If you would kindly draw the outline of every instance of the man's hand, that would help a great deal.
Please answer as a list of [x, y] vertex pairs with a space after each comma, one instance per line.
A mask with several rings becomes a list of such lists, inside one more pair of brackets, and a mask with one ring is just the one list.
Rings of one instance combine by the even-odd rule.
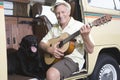
[[85, 25], [81, 27], [80, 32], [83, 38], [88, 37], [91, 30], [91, 27], [89, 25]]
[[48, 48], [49, 50], [48, 49], [49, 53], [50, 53], [56, 58], [60, 58], [64, 56], [64, 52], [59, 48], [58, 47], [58, 46], [60, 42], [57, 43], [53, 46]]

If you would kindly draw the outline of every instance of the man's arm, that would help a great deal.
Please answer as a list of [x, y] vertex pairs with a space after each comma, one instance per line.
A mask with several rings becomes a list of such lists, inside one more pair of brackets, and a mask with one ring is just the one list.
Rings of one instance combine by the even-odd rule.
[[[46, 51], [48, 46], [47, 45], [46, 43], [42, 42], [40, 42], [39, 45], [39, 47], [43, 49], [45, 51]], [[47, 52], [48, 52], [48, 51], [47, 50]]]
[[84, 25], [80, 30], [81, 35], [83, 39], [85, 47], [85, 49], [88, 53], [92, 53], [94, 49], [94, 45], [92, 41], [91, 40], [89, 34], [90, 36], [91, 27], [88, 25]]

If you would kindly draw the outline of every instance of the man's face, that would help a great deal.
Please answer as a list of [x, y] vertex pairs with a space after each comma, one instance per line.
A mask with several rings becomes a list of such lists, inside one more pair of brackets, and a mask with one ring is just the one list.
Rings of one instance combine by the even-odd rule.
[[55, 12], [57, 18], [60, 25], [64, 25], [68, 23], [69, 19], [70, 12], [65, 5], [60, 5], [56, 7]]

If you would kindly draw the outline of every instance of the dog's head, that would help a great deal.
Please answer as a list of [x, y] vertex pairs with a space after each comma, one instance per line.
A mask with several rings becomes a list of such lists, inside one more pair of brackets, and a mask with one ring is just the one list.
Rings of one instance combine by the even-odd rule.
[[24, 37], [23, 37], [20, 44], [20, 49], [24, 51], [26, 55], [31, 56], [35, 56], [38, 50], [38, 46], [37, 39], [34, 35], [28, 35]]

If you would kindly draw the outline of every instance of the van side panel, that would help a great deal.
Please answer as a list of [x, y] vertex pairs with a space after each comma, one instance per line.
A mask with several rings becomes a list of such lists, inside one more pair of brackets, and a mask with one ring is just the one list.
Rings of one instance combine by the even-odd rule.
[[[113, 15], [110, 15], [112, 16], [112, 20], [110, 22], [106, 23], [103, 25], [95, 27], [92, 28], [92, 32], [91, 33], [92, 37], [94, 40], [95, 44], [95, 48], [93, 54], [89, 54], [88, 59], [89, 57], [89, 66], [88, 70], [90, 70], [87, 72], [91, 72], [94, 68], [95, 62], [93, 64], [93, 61], [96, 61], [98, 56], [101, 49], [106, 48], [114, 47], [120, 50], [120, 30], [119, 32], [120, 28], [120, 16], [116, 15], [117, 16]], [[89, 13], [85, 13], [86, 22], [91, 22], [96, 19], [104, 15], [104, 14]]]
[[92, 54], [88, 54], [88, 74], [91, 74], [94, 69], [94, 67], [96, 63], [99, 53], [101, 50], [101, 49], [114, 47], [118, 49], [120, 52], [120, 11], [109, 9], [98, 8], [90, 6], [88, 4], [87, 0], [82, 0], [82, 2], [84, 9], [83, 7], [84, 11], [83, 9], [84, 15], [84, 19], [85, 23], [87, 23], [91, 22], [100, 17], [106, 14], [108, 14], [112, 16], [112, 20], [110, 22], [106, 23], [103, 25], [97, 27], [93, 27], [92, 30], [91, 34], [95, 43], [95, 48], [93, 53]]
[[5, 32], [5, 27], [4, 14], [3, 2], [1, 0], [0, 3], [0, 80], [7, 80], [7, 65], [6, 52], [6, 40], [5, 37], [6, 39]]

